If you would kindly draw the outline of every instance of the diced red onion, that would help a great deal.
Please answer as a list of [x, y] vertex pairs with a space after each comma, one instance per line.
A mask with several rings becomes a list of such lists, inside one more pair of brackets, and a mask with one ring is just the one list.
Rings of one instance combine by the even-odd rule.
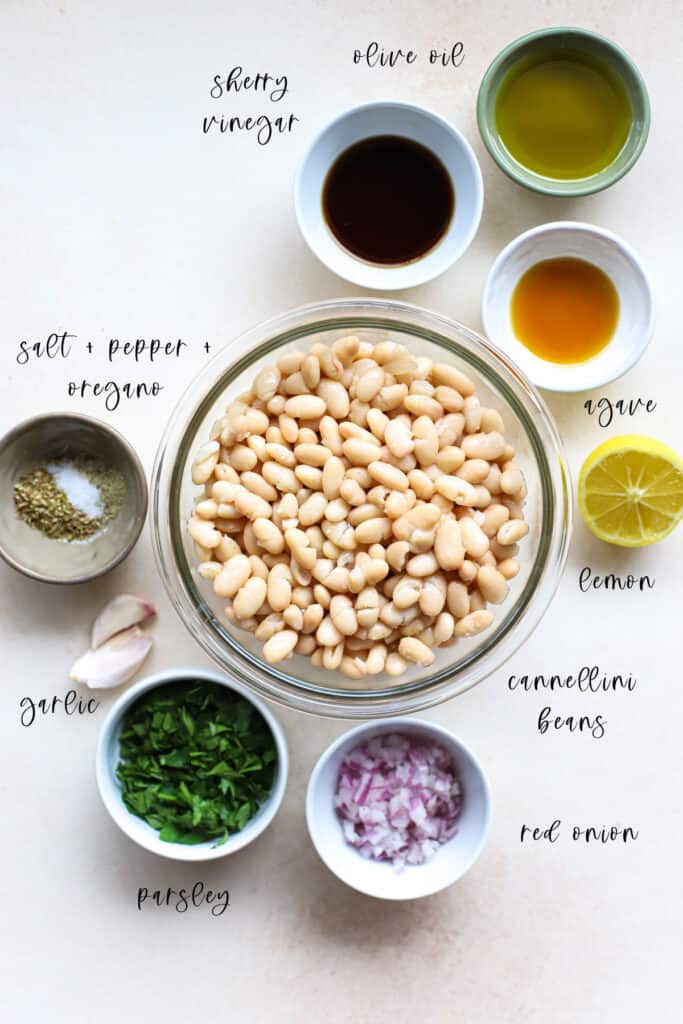
[[334, 804], [346, 840], [365, 858], [391, 862], [396, 866], [424, 863], [434, 855], [440, 846], [455, 835], [462, 802], [461, 790], [448, 753], [440, 744], [419, 742], [401, 734], [379, 735], [352, 749], [346, 756], [340, 768]]

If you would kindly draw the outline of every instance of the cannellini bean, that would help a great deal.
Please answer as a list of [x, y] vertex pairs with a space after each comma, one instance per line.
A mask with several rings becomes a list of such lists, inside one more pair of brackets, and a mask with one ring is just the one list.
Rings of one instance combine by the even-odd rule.
[[442, 645], [448, 642], [454, 634], [455, 622], [453, 615], [448, 612], [441, 612], [438, 617], [434, 625], [434, 640], [437, 645]]
[[259, 373], [256, 378], [254, 388], [257, 397], [262, 400], [267, 401], [275, 396], [281, 380], [281, 372], [278, 366], [265, 366]]
[[272, 518], [272, 508], [269, 502], [256, 494], [250, 491], [243, 489], [236, 494], [234, 501], [235, 507], [246, 517], [252, 521], [257, 518]]
[[300, 505], [298, 516], [301, 525], [305, 527], [310, 526], [322, 520], [328, 504], [327, 499], [322, 492], [315, 492]]
[[433, 482], [425, 472], [419, 469], [412, 469], [407, 474], [412, 492], [419, 498], [423, 500], [429, 500], [432, 496], [434, 492], [434, 486]]
[[286, 658], [293, 652], [298, 640], [298, 634], [293, 630], [282, 630], [274, 635], [264, 644], [263, 653], [266, 660], [270, 663], [274, 663]]
[[426, 667], [432, 664], [435, 659], [435, 655], [430, 648], [415, 637], [403, 637], [399, 643], [399, 654], [408, 661], [414, 662]]
[[343, 375], [344, 367], [341, 361], [327, 348], [323, 348], [318, 352], [318, 356], [322, 373], [331, 380], [340, 380]]
[[516, 558], [506, 558], [499, 562], [497, 568], [501, 575], [507, 580], [514, 578], [519, 572], [519, 563]]
[[469, 507], [474, 506], [477, 500], [477, 494], [474, 486], [461, 478], [461, 477], [449, 475], [443, 475], [436, 480], [436, 488], [438, 492], [452, 502], [459, 505]]
[[[454, 474], [462, 467], [465, 462], [465, 455], [460, 447], [453, 445], [448, 445], [441, 448], [436, 457], [436, 463], [439, 469], [446, 474]], [[464, 480], [468, 477], [462, 477]]]
[[409, 421], [405, 420], [399, 416], [394, 419], [388, 421], [384, 433], [384, 441], [392, 454], [400, 458], [412, 452], [414, 447], [414, 442]]
[[294, 450], [295, 455], [299, 461], [305, 464], [316, 467], [322, 467], [331, 456], [331, 452], [322, 445], [311, 443], [301, 443], [296, 446]]
[[250, 555], [249, 558], [250, 567], [252, 576], [258, 576], [266, 581], [269, 574], [269, 568], [258, 555]]
[[486, 602], [494, 604], [498, 604], [503, 602], [507, 596], [509, 588], [505, 578], [496, 568], [489, 566], [482, 566], [479, 570], [477, 576], [477, 586], [479, 591]]
[[316, 647], [316, 642], [314, 637], [310, 635], [301, 634], [294, 649], [294, 653], [302, 655], [311, 655]]
[[345, 472], [345, 466], [341, 458], [333, 456], [325, 461], [322, 472], [322, 489], [326, 499], [329, 501], [339, 497], [342, 484], [344, 480]]
[[519, 493], [524, 486], [524, 480], [521, 471], [515, 466], [505, 469], [501, 477], [501, 490], [507, 494], [513, 496]]
[[352, 636], [358, 631], [358, 623], [353, 605], [350, 599], [344, 595], [336, 595], [331, 598], [329, 613], [331, 620], [338, 631], [344, 636]]
[[421, 581], [415, 577], [403, 576], [398, 582], [392, 593], [392, 601], [395, 608], [402, 611], [418, 603], [422, 587]]
[[210, 478], [219, 459], [220, 451], [220, 445], [218, 441], [212, 440], [205, 444], [196, 452], [192, 467], [192, 482], [199, 485], [205, 484]]
[[194, 508], [194, 515], [201, 519], [214, 520], [218, 517], [218, 505], [214, 499], [207, 499], [197, 503]]
[[399, 469], [387, 463], [379, 461], [372, 461], [368, 466], [368, 470], [372, 478], [376, 480], [385, 487], [402, 492], [409, 490], [409, 482], [407, 476]]
[[348, 518], [351, 510], [351, 508], [342, 498], [338, 497], [328, 501], [324, 513], [324, 518], [331, 522], [339, 522]]
[[415, 556], [407, 562], [406, 570], [410, 576], [417, 577], [424, 577], [429, 576], [436, 572], [438, 568], [438, 564], [436, 559], [432, 553], [426, 553]]
[[224, 535], [217, 547], [213, 549], [212, 554], [215, 559], [220, 562], [226, 562], [232, 557], [241, 553], [240, 547], [232, 537]]
[[[294, 452], [284, 444], [280, 443], [267, 443], [264, 452], [268, 459], [272, 460], [288, 468], [295, 468], [297, 461]], [[255, 458], [254, 465], [257, 461]]]
[[410, 551], [410, 544], [406, 541], [394, 541], [387, 549], [386, 554], [387, 560], [391, 568], [396, 572], [402, 572], [405, 565], [407, 556]]
[[368, 675], [375, 675], [380, 673], [384, 670], [387, 656], [387, 648], [383, 643], [373, 645], [366, 658], [366, 671]]
[[518, 519], [512, 519], [501, 526], [498, 531], [496, 537], [498, 543], [504, 546], [515, 544], [530, 532], [528, 525], [524, 520]]
[[453, 615], [454, 619], [458, 620], [465, 617], [470, 612], [470, 603], [469, 592], [466, 584], [462, 582], [454, 581], [448, 584], [447, 591], [447, 605], [449, 612]]
[[432, 378], [435, 383], [445, 385], [459, 392], [464, 398], [473, 395], [475, 389], [471, 380], [464, 374], [455, 368], [447, 364], [435, 363], [432, 368]]
[[379, 409], [373, 407], [368, 410], [367, 417], [368, 426], [375, 437], [381, 442], [384, 440], [387, 426], [393, 422]]
[[473, 582], [476, 578], [478, 570], [478, 563], [469, 559], [465, 559], [457, 571], [460, 578], [463, 582], [469, 584]]
[[302, 631], [303, 627], [303, 614], [301, 609], [295, 604], [291, 604], [282, 612], [282, 617], [287, 626], [294, 630], [298, 633]]
[[343, 453], [352, 465], [361, 466], [367, 466], [371, 463], [377, 460], [379, 452], [377, 445], [369, 442], [363, 441], [355, 437], [351, 437], [343, 442]]
[[374, 368], [366, 370], [359, 378], [356, 385], [356, 396], [360, 401], [370, 403], [377, 395], [384, 384], [385, 373], [382, 368], [373, 363]]
[[340, 666], [340, 671], [349, 678], [357, 680], [362, 679], [366, 674], [365, 666], [359, 658], [346, 655], [341, 659]]
[[351, 362], [354, 356], [358, 353], [360, 346], [360, 341], [356, 336], [352, 335], [338, 339], [332, 346], [332, 351], [334, 355], [344, 366], [348, 366]]
[[218, 546], [221, 540], [221, 534], [215, 527], [212, 521], [191, 517], [188, 524], [188, 531], [195, 542], [205, 549], [210, 550]]
[[504, 430], [504, 426], [502, 418], [497, 410], [491, 409], [482, 409], [480, 428], [484, 433], [495, 432], [503, 434]]
[[434, 547], [437, 562], [441, 568], [447, 571], [459, 568], [465, 557], [465, 551], [462, 541], [461, 530], [458, 521], [452, 518], [443, 518], [439, 524], [436, 533]]
[[458, 637], [466, 637], [476, 635], [491, 625], [493, 621], [493, 614], [487, 610], [478, 610], [470, 613], [455, 623], [454, 634]]
[[291, 398], [285, 404], [285, 414], [295, 419], [314, 419], [319, 418], [324, 415], [327, 407], [325, 400], [317, 395], [305, 394], [301, 394]]
[[251, 576], [243, 585], [237, 593], [233, 601], [233, 610], [236, 617], [241, 620], [254, 616], [265, 600], [267, 587], [265, 582], [261, 577]]
[[309, 353], [304, 359], [301, 365], [301, 373], [304, 381], [307, 387], [310, 391], [314, 391], [318, 385], [320, 380], [320, 362], [314, 354]]
[[509, 518], [509, 510], [504, 506], [500, 504], [492, 504], [484, 511], [482, 519], [481, 527], [484, 533], [490, 538], [496, 536], [499, 529]]
[[311, 490], [322, 490], [322, 472], [319, 468], [308, 466], [304, 464], [298, 464], [294, 471], [296, 478], [307, 488]]
[[324, 609], [322, 605], [318, 603], [312, 603], [303, 611], [303, 624], [302, 628], [303, 632], [307, 634], [315, 632], [320, 624], [324, 616]]
[[355, 542], [363, 544], [372, 544], [384, 539], [386, 540], [391, 534], [391, 521], [386, 517], [377, 517], [368, 519], [358, 525], [355, 529]]
[[277, 633], [284, 629], [285, 625], [283, 617], [278, 614], [272, 613], [261, 620], [255, 631], [255, 637], [261, 641], [265, 642]]
[[255, 535], [260, 545], [268, 552], [276, 555], [282, 553], [285, 547], [285, 543], [284, 538], [279, 528], [270, 519], [264, 518], [256, 518], [253, 522], [252, 527]]
[[197, 572], [202, 578], [213, 581], [222, 570], [223, 566], [221, 562], [209, 560], [201, 563], [197, 566]]
[[457, 472], [457, 476], [474, 485], [483, 483], [490, 471], [490, 464], [484, 459], [474, 458], [476, 459], [467, 459]]
[[505, 451], [505, 439], [497, 430], [489, 433], [473, 433], [463, 438], [461, 446], [467, 458], [494, 461], [502, 457]]
[[288, 566], [280, 564], [273, 567], [270, 571], [267, 582], [267, 596], [268, 602], [272, 610], [277, 612], [281, 612], [290, 605], [292, 593], [291, 578], [291, 572]]
[[479, 432], [481, 423], [481, 408], [479, 400], [476, 396], [472, 395], [466, 398], [463, 407], [463, 413], [465, 420], [465, 433], [470, 434]]
[[446, 385], [439, 385], [435, 388], [434, 395], [435, 399], [441, 404], [443, 408], [449, 412], [461, 412], [464, 405], [464, 400], [462, 395], [456, 390]]
[[421, 611], [427, 617], [432, 618], [440, 614], [443, 609], [446, 602], [447, 594], [447, 585], [444, 577], [435, 575], [425, 580], [423, 584], [418, 603]]
[[394, 677], [402, 675], [407, 670], [407, 661], [396, 652], [392, 651], [387, 656], [384, 669], [387, 675]]
[[335, 670], [339, 668], [343, 657], [344, 645], [341, 641], [336, 647], [326, 647], [323, 649], [322, 666], [329, 670]]
[[316, 632], [316, 640], [319, 646], [324, 647], [334, 647], [342, 641], [342, 635], [335, 625], [330, 616], [328, 614], [321, 622]]
[[343, 420], [348, 416], [350, 408], [350, 401], [348, 393], [346, 389], [340, 382], [327, 379], [322, 379], [319, 384], [317, 390], [318, 395], [325, 401], [328, 415], [336, 420]]

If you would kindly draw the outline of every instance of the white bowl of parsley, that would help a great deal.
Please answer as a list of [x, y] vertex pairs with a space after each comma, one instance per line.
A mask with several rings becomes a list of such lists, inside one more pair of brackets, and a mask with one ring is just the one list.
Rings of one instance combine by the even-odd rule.
[[124, 693], [111, 708], [101, 728], [96, 755], [96, 781], [105, 806], [123, 832], [145, 849], [173, 860], [202, 861], [223, 857], [247, 846], [268, 827], [278, 810], [284, 794], [288, 770], [288, 752], [284, 732], [268, 708], [241, 685], [209, 670], [185, 668], [152, 674]]

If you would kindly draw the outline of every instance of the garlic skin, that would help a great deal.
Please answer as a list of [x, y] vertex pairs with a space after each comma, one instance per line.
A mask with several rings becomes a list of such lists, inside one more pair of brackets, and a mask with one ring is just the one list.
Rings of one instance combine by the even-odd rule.
[[118, 686], [132, 678], [150, 652], [153, 640], [138, 627], [134, 626], [117, 634], [84, 654], [74, 663], [69, 676], [75, 682], [87, 685], [90, 689], [104, 689]]
[[92, 649], [97, 649], [112, 637], [119, 633], [156, 615], [156, 610], [153, 604], [145, 600], [129, 594], [123, 594], [114, 598], [105, 606], [97, 617], [92, 627], [91, 642]]

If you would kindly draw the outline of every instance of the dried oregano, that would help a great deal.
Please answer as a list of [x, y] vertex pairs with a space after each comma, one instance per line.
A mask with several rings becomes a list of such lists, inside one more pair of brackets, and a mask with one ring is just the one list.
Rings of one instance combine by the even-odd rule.
[[[85, 457], [79, 457], [73, 460], [64, 460], [35, 468], [25, 473], [14, 485], [14, 501], [18, 515], [30, 526], [38, 530], [51, 539], [67, 541], [83, 540], [93, 535], [118, 514], [125, 500], [126, 484], [120, 471], [96, 459]], [[94, 516], [77, 507], [58, 484], [54, 473], [55, 469], [68, 468], [78, 473], [98, 491], [100, 512]]]

